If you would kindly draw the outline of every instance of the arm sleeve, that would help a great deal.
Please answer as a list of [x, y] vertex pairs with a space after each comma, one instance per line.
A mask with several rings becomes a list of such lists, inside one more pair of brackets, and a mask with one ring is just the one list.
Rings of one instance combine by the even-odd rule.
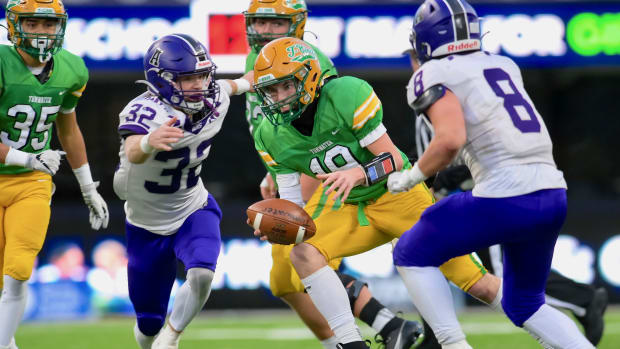
[[302, 208], [305, 205], [303, 201], [300, 180], [300, 173], [296, 172], [294, 173], [284, 174], [280, 174], [276, 175], [276, 182], [278, 186], [278, 190], [281, 199], [284, 199], [293, 202]]

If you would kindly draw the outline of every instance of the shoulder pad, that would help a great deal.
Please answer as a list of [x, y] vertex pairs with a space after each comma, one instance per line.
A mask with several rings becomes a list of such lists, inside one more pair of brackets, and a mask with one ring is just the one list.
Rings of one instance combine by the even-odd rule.
[[413, 110], [419, 115], [425, 113], [427, 109], [439, 99], [445, 95], [446, 88], [442, 85], [434, 85], [427, 89], [416, 99], [412, 105]]

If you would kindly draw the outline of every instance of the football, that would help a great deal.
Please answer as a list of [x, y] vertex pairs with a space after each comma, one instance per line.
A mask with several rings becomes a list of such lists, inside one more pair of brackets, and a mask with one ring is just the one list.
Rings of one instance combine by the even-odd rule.
[[286, 245], [300, 243], [315, 235], [316, 227], [311, 217], [300, 207], [296, 204], [288, 200], [273, 198], [275, 199], [268, 199], [257, 202], [248, 207], [247, 212], [250, 226], [267, 236], [269, 242]]

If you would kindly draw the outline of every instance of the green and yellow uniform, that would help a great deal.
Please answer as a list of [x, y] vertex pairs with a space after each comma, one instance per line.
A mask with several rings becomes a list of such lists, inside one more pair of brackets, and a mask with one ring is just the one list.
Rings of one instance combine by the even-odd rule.
[[[299, 278], [290, 260], [289, 255], [293, 245], [280, 245], [274, 244], [272, 247], [272, 257], [273, 261], [272, 268], [270, 272], [270, 289], [275, 296], [281, 296], [288, 293], [297, 292], [297, 287], [294, 285], [300, 284]], [[264, 118], [263, 114], [260, 107], [261, 102], [255, 92], [246, 92], [246, 119], [248, 123], [250, 132], [254, 137], [255, 131]], [[315, 50], [322, 71], [326, 71], [325, 76], [337, 76], [337, 71], [330, 58], [314, 46], [309, 44]], [[320, 187], [313, 194], [311, 198], [306, 205], [306, 208], [316, 205], [322, 201], [325, 206], [326, 197]], [[246, 58], [245, 74], [252, 70], [259, 52], [253, 48]], [[330, 261], [330, 266], [337, 270], [341, 262], [341, 258]], [[272, 171], [267, 166], [267, 170], [273, 175]], [[326, 204], [330, 206], [331, 200]]]
[[[82, 59], [62, 49], [53, 56], [53, 63], [49, 79], [42, 84], [24, 63], [14, 46], [0, 45], [0, 139], [3, 144], [28, 153], [39, 153], [49, 148], [52, 134], [52, 124], [60, 114], [71, 113], [75, 108], [88, 80], [88, 72]], [[51, 175], [17, 166], [7, 166], [0, 163], [0, 270], [18, 280], [27, 280], [30, 276], [36, 256], [42, 247], [49, 222], [52, 185]], [[5, 250], [5, 245], [11, 248]]]
[[[275, 126], [268, 121], [262, 121], [255, 133], [255, 145], [263, 160], [276, 175], [302, 173], [314, 177], [319, 174], [348, 169], [370, 161], [376, 156], [365, 148], [387, 133], [382, 121], [383, 112], [380, 100], [367, 82], [353, 77], [341, 77], [327, 82], [321, 89], [316, 105], [312, 135], [305, 135], [289, 124]], [[408, 192], [396, 195], [388, 193], [384, 180], [370, 186], [357, 186], [352, 189], [345, 203], [338, 202], [330, 208], [324, 206], [326, 200], [306, 209], [316, 222], [317, 234], [306, 242], [317, 248], [328, 261], [362, 253], [397, 238], [417, 222], [424, 210], [435, 201], [424, 184], [417, 185]], [[487, 272], [467, 255], [450, 260], [441, 267], [442, 272], [463, 290], [467, 290]], [[401, 152], [405, 168], [411, 166], [405, 154]], [[296, 284], [297, 291], [303, 291], [303, 284]]]

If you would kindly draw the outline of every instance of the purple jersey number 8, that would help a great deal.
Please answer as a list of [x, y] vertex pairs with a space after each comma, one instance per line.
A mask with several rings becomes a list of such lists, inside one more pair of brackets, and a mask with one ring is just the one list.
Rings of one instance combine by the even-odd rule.
[[[504, 100], [504, 107], [510, 116], [515, 127], [523, 133], [535, 133], [540, 132], [540, 124], [532, 107], [524, 97], [519, 92], [507, 72], [499, 68], [495, 68], [491, 69], [485, 69], [483, 72], [486, 80], [496, 95]], [[516, 109], [517, 106], [522, 106], [527, 112], [530, 118], [529, 120], [525, 120], [520, 117]], [[505, 93], [499, 85], [498, 81], [507, 81], [513, 93]]]

